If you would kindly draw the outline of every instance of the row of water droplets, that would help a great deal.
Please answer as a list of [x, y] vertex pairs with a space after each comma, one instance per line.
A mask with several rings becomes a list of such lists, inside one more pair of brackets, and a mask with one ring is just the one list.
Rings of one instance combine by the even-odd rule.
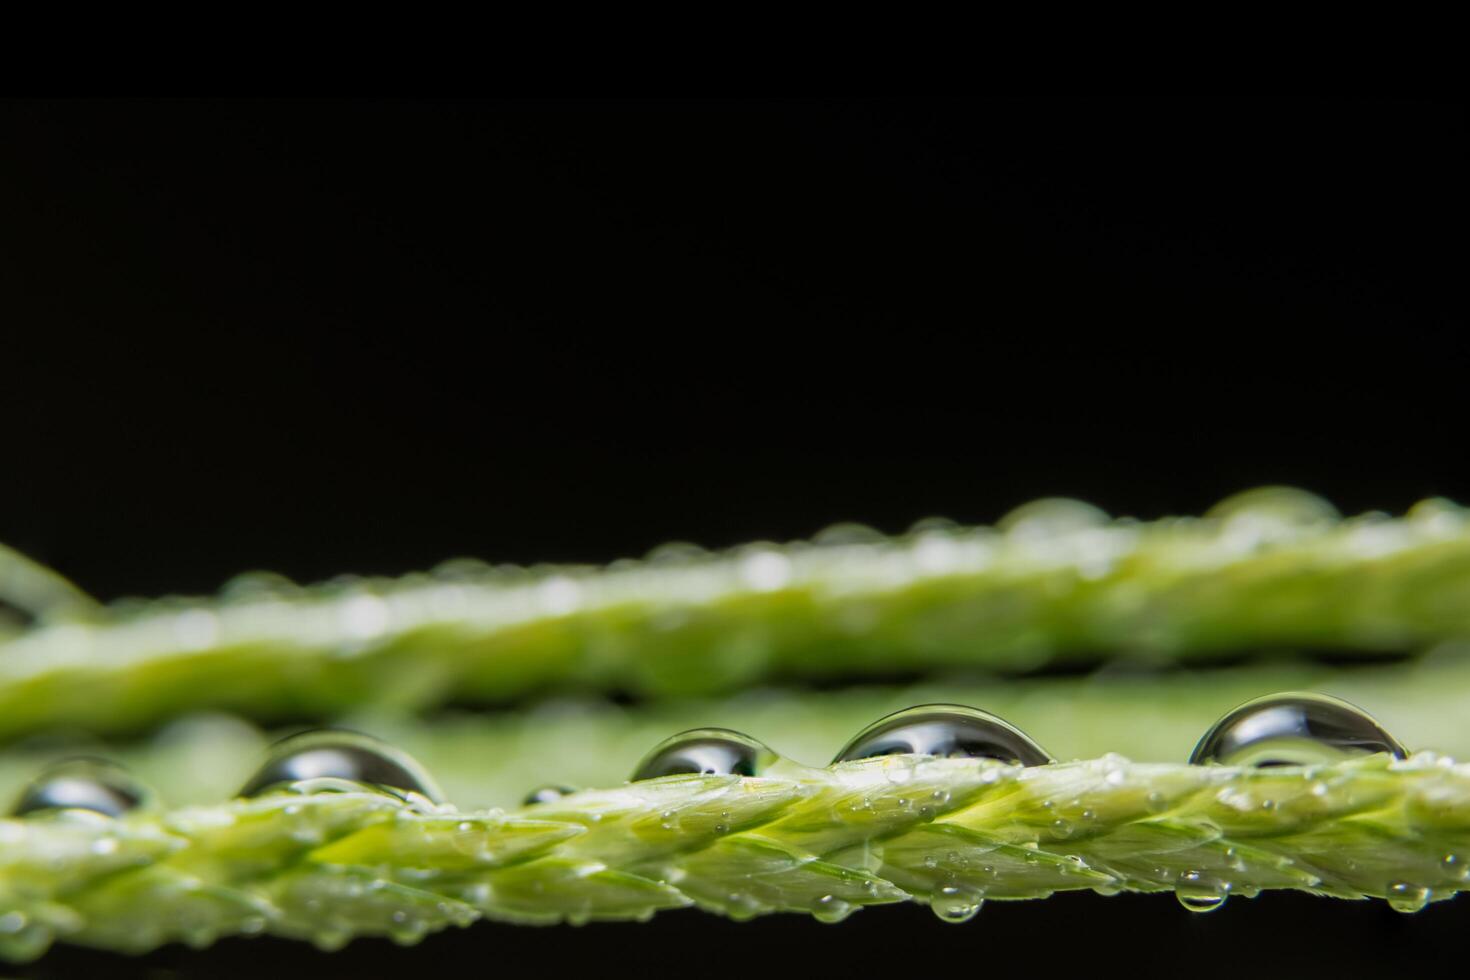
[[[1375, 752], [1405, 758], [1406, 751], [1371, 715], [1344, 701], [1321, 694], [1289, 692], [1252, 700], [1227, 713], [1205, 733], [1190, 756], [1189, 763], [1263, 767], [1309, 767]], [[369, 788], [437, 804], [443, 798], [430, 773], [404, 752], [370, 737], [350, 732], [323, 730], [295, 735], [276, 744], [262, 767], [242, 787], [238, 795], [248, 797], [277, 791], [324, 792]], [[962, 705], [922, 705], [887, 716], [860, 732], [837, 753], [831, 764], [892, 755], [989, 759], [1012, 765], [1040, 766], [1055, 760], [1024, 732], [990, 713]], [[56, 765], [27, 787], [11, 811], [15, 815], [84, 810], [114, 817], [150, 804], [150, 795], [117, 766], [99, 759], [72, 759]], [[728, 729], [708, 728], [682, 732], [657, 745], [634, 769], [633, 781], [688, 774], [761, 776], [782, 758], [758, 740]], [[1179, 876], [1174, 888], [1181, 904], [1194, 912], [1219, 908], [1231, 886], [1201, 871], [1189, 870]], [[978, 911], [984, 895], [949, 884], [939, 886], [930, 899], [932, 909], [944, 921], [966, 921]], [[1389, 903], [1401, 911], [1416, 911], [1431, 898], [1429, 889], [1394, 881], [1387, 887]], [[544, 785], [527, 795], [525, 805], [548, 805], [575, 791], [565, 787]], [[849, 904], [827, 896], [812, 910], [819, 919], [838, 920], [852, 909]], [[918, 812], [934, 814], [936, 806], [925, 805]], [[1450, 854], [1446, 867], [1460, 859]]]
[[[1286, 692], [1255, 699], [1228, 712], [1205, 733], [1191, 754], [1189, 763], [1258, 767], [1311, 767], [1380, 752], [1405, 759], [1406, 749], [1365, 711], [1343, 700], [1316, 693]], [[1025, 733], [992, 714], [961, 705], [924, 705], [897, 712], [866, 728], [838, 752], [831, 764], [898, 754], [951, 758], [985, 758], [1022, 766], [1044, 765], [1055, 760]], [[695, 729], [668, 738], [644, 758], [633, 774], [634, 781], [683, 774], [759, 776], [781, 757], [750, 735], [724, 729]], [[1232, 886], [1196, 869], [1179, 874], [1174, 891], [1184, 908], [1200, 913], [1221, 907]], [[951, 884], [940, 886], [930, 898], [931, 909], [944, 921], [964, 922], [978, 913], [984, 895]], [[1430, 898], [1429, 890], [1394, 881], [1387, 889], [1389, 903], [1401, 911], [1418, 911]], [[527, 795], [526, 804], [550, 804], [574, 790], [546, 785]], [[1245, 872], [1246, 866], [1232, 848], [1226, 855], [1235, 870]], [[1066, 837], [1071, 828], [1058, 818], [1057, 833]], [[820, 918], [829, 918], [820, 907], [813, 912]]]

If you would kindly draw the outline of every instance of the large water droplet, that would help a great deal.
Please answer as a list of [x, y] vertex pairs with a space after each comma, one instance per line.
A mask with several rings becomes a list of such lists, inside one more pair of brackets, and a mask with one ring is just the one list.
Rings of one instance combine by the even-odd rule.
[[1394, 910], [1403, 913], [1415, 913], [1421, 911], [1428, 903], [1430, 896], [1429, 889], [1402, 881], [1391, 883], [1387, 890], [1387, 901]]
[[638, 765], [633, 776], [634, 781], [679, 774], [734, 775], [749, 777], [758, 775], [778, 758], [775, 753], [757, 740], [733, 730], [717, 728], [691, 730], [675, 735], [656, 746]]
[[24, 789], [11, 811], [12, 816], [21, 816], [35, 812], [74, 809], [88, 810], [115, 817], [141, 806], [147, 799], [147, 791], [120, 766], [104, 759], [77, 758], [62, 761], [50, 767]]
[[1311, 765], [1336, 762], [1356, 756], [1385, 752], [1404, 759], [1407, 751], [1366, 712], [1343, 700], [1318, 693], [1286, 692], [1252, 700], [1235, 708], [1216, 722], [1195, 747], [1189, 761], [1193, 764], [1217, 763], [1226, 765], [1251, 766]]
[[523, 806], [529, 806], [539, 804], [551, 803], [576, 792], [573, 788], [557, 785], [545, 785], [531, 791], [523, 798]]
[[943, 921], [956, 924], [966, 922], [974, 918], [983, 904], [983, 897], [956, 886], [945, 886], [931, 899], [930, 906], [935, 915]]
[[1180, 875], [1175, 887], [1176, 896], [1180, 904], [1191, 912], [1202, 913], [1216, 910], [1224, 904], [1229, 889], [1208, 878], [1199, 871], [1189, 870]]
[[304, 780], [334, 779], [384, 788], [392, 791], [417, 793], [438, 803], [442, 798], [438, 788], [426, 770], [407, 754], [377, 739], [357, 733], [337, 730], [319, 730], [289, 737], [275, 744], [264, 764], [239, 792], [242, 797], [257, 796]]
[[932, 704], [914, 707], [887, 716], [862, 731], [837, 754], [832, 763], [897, 754], [913, 754], [955, 758], [986, 758], [1029, 766], [1050, 764], [1052, 758], [1023, 732], [992, 714], [962, 705]]

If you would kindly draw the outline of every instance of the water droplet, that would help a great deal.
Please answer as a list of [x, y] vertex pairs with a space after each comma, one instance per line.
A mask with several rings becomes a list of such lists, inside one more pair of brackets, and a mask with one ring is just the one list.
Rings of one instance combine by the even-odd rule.
[[148, 792], [120, 766], [107, 760], [88, 758], [76, 758], [62, 761], [48, 768], [34, 781], [27, 786], [11, 810], [11, 816], [21, 816], [35, 812], [71, 809], [85, 810], [116, 817], [143, 805], [148, 799]]
[[1338, 518], [1338, 511], [1331, 503], [1316, 495], [1298, 488], [1282, 486], [1266, 486], [1243, 491], [1217, 503], [1205, 514], [1209, 518], [1226, 522], [1247, 518], [1289, 526], [1307, 526], [1328, 523]]
[[1387, 899], [1390, 906], [1396, 911], [1403, 913], [1415, 913], [1421, 910], [1427, 905], [1430, 895], [1429, 889], [1404, 882], [1397, 881], [1390, 884], [1387, 890]]
[[1202, 738], [1188, 760], [1193, 764], [1213, 763], [1257, 767], [1330, 763], [1361, 755], [1385, 752], [1404, 759], [1406, 750], [1367, 713], [1341, 699], [1314, 693], [1288, 692], [1251, 700], [1227, 713]]
[[831, 895], [824, 895], [817, 900], [812, 910], [812, 914], [818, 921], [829, 924], [840, 922], [853, 912], [854, 906]]
[[771, 591], [781, 589], [789, 582], [792, 572], [790, 560], [778, 551], [758, 550], [748, 554], [739, 561], [739, 574], [748, 587], [755, 591]]
[[1202, 913], [1216, 910], [1224, 904], [1228, 892], [1228, 888], [1208, 879], [1199, 871], [1189, 870], [1182, 873], [1176, 883], [1176, 896], [1181, 905], [1191, 912]]
[[687, 730], [658, 744], [640, 763], [631, 779], [635, 781], [679, 774], [734, 775], [749, 777], [759, 775], [778, 758], [774, 752], [753, 738], [732, 730], [716, 728]]
[[566, 796], [573, 794], [577, 791], [566, 786], [548, 784], [537, 788], [528, 793], [523, 800], [523, 806], [529, 806], [554, 802]]
[[1180, 904], [1189, 911], [1199, 913], [1213, 911], [1223, 906], [1225, 899], [1223, 895], [1191, 895], [1180, 892], [1176, 894]]
[[274, 745], [265, 763], [238, 793], [243, 797], [259, 796], [299, 781], [321, 779], [336, 779], [398, 791], [417, 793], [438, 803], [443, 798], [428, 772], [407, 754], [379, 740], [358, 733], [336, 730], [318, 730], [291, 736]]
[[957, 924], [969, 921], [978, 913], [983, 903], [982, 897], [955, 886], [945, 886], [931, 899], [930, 906], [935, 915], [943, 921]]
[[1026, 540], [1036, 540], [1088, 530], [1106, 525], [1109, 519], [1106, 512], [1086, 502], [1068, 498], [1055, 497], [1038, 499], [1016, 507], [997, 522], [996, 527], [1014, 538]]
[[912, 754], [954, 758], [987, 758], [1029, 766], [1044, 765], [1052, 761], [1050, 756], [1024, 733], [994, 715], [967, 706], [946, 704], [933, 704], [914, 707], [889, 715], [870, 726], [848, 743], [834, 758], [833, 763], [897, 754]]

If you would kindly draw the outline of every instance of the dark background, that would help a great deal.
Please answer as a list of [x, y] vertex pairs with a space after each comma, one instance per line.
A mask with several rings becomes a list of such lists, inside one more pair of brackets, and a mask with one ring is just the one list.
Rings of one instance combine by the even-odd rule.
[[[1271, 481], [1308, 486], [1349, 510], [1401, 509], [1427, 494], [1470, 500], [1465, 440], [1465, 108], [1427, 101], [1079, 101], [454, 102], [6, 102], [0, 113], [0, 539], [53, 563], [100, 596], [212, 591], [233, 572], [264, 567], [309, 580], [345, 571], [400, 574], [462, 553], [502, 560], [606, 561], [676, 538], [712, 545], [808, 535], [833, 520], [858, 520], [892, 532], [933, 513], [981, 523], [1034, 496], [1066, 493], [1138, 517], [1201, 510], [1232, 491]], [[737, 926], [685, 913], [640, 926], [534, 931], [485, 926], [433, 939], [415, 954], [368, 942], [326, 960], [292, 944], [233, 942], [205, 955], [166, 950], [140, 965], [202, 973], [237, 968], [408, 972], [455, 958], [496, 968], [557, 970], [581, 954], [656, 974], [696, 971], [712, 945], [724, 967], [827, 975], [1144, 962], [1201, 976], [1262, 964], [1268, 951], [1337, 973], [1443, 954], [1464, 913], [1458, 905], [1403, 919], [1380, 906], [1274, 896], [1193, 918], [1166, 899], [1071, 898], [991, 908], [958, 930], [915, 910], [866, 911], [837, 929], [785, 918]], [[41, 971], [119, 969], [116, 958], [62, 950]]]

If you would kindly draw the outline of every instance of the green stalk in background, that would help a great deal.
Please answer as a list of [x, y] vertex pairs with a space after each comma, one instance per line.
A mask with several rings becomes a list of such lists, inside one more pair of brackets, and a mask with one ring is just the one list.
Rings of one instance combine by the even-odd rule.
[[186, 711], [215, 707], [264, 719], [332, 715], [368, 706], [421, 709], [449, 702], [503, 702], [552, 689], [613, 690], [660, 697], [714, 694], [769, 680], [887, 676], [968, 667], [1010, 672], [1116, 656], [1185, 663], [1224, 651], [1409, 651], [1470, 633], [1470, 521], [1463, 507], [1427, 500], [1398, 520], [1376, 515], [1340, 520], [1326, 503], [1299, 491], [1265, 489], [1232, 498], [1201, 519], [1114, 520], [1077, 501], [1041, 501], [1019, 509], [993, 530], [929, 525], [896, 539], [836, 528], [812, 544], [754, 545], [715, 555], [682, 546], [604, 568], [503, 569], [463, 563], [394, 581], [346, 580], [306, 589], [250, 576], [213, 600], [162, 600], [89, 611], [70, 604], [0, 644], [0, 739], [65, 724], [103, 731], [137, 730]]

